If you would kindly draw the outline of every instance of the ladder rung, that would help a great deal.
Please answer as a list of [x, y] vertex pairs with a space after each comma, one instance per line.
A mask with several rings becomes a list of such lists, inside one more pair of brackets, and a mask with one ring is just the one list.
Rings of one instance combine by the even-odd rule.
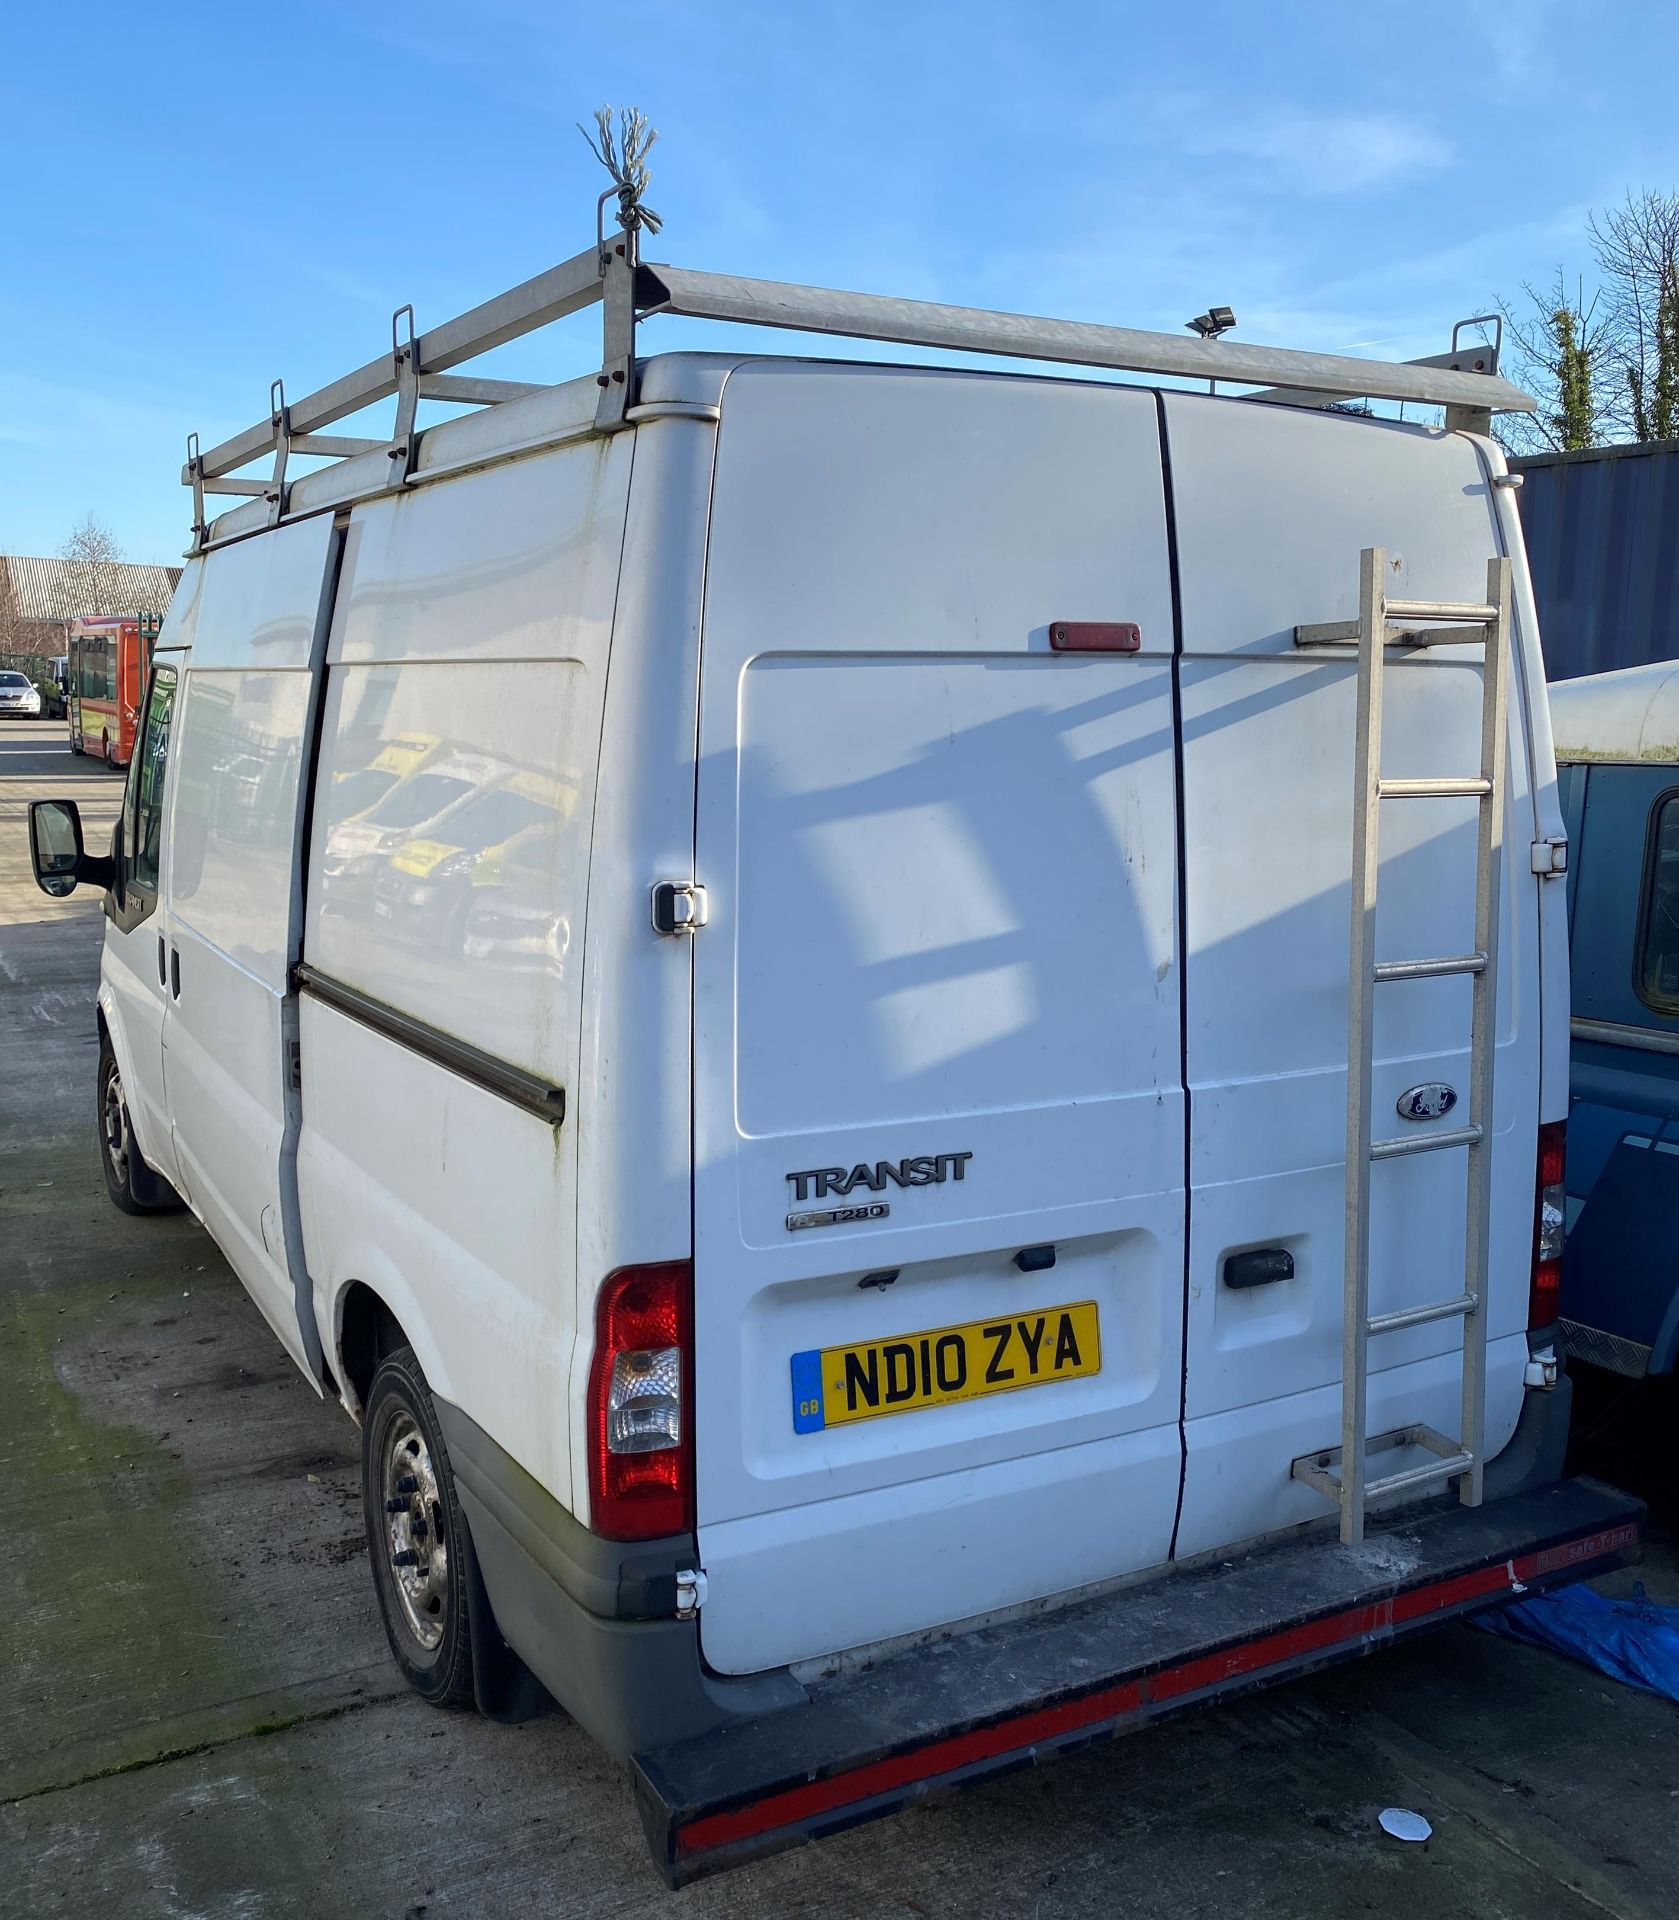
[[[1473, 1464], [1473, 1454], [1461, 1442], [1423, 1424], [1417, 1423], [1369, 1436], [1365, 1444], [1366, 1457], [1410, 1447], [1420, 1447], [1437, 1456], [1437, 1460], [1365, 1484], [1366, 1498], [1380, 1491], [1390, 1492], [1405, 1486], [1422, 1483], [1440, 1475], [1458, 1473]], [[1291, 1464], [1291, 1477], [1313, 1487], [1331, 1501], [1339, 1503], [1343, 1492], [1341, 1481], [1342, 1448], [1337, 1446], [1295, 1459]]]
[[1478, 1297], [1472, 1293], [1466, 1293], [1454, 1299], [1415, 1306], [1372, 1317], [1367, 1321], [1367, 1335], [1374, 1336], [1392, 1332], [1474, 1312], [1478, 1304]]
[[1389, 599], [1385, 601], [1384, 612], [1389, 621], [1409, 619], [1470, 622], [1482, 628], [1499, 618], [1499, 608], [1490, 603], [1455, 603], [1451, 602]]
[[1469, 1470], [1474, 1464], [1474, 1455], [1466, 1449], [1368, 1482], [1365, 1489], [1366, 1501], [1373, 1501], [1398, 1491], [1423, 1485], [1437, 1479], [1447, 1479]]
[[1383, 799], [1467, 796], [1486, 796], [1492, 792], [1492, 781], [1478, 777], [1410, 778], [1378, 781], [1378, 796]]
[[1401, 1137], [1371, 1141], [1370, 1158], [1375, 1161], [1475, 1144], [1482, 1139], [1483, 1129], [1477, 1122], [1460, 1128], [1433, 1132], [1410, 1137]]
[[1420, 979], [1467, 974], [1479, 974], [1485, 971], [1486, 957], [1484, 953], [1477, 952], [1461, 956], [1419, 959], [1375, 964], [1372, 975], [1377, 982]]

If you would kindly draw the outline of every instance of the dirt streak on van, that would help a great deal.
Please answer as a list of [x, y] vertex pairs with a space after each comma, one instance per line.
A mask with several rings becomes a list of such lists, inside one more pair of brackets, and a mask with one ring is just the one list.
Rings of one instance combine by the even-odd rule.
[[[1637, 1506], [1559, 1475], [1569, 1407], [1534, 1266], [1540, 1131], [1567, 1111], [1565, 904], [1534, 853], [1562, 834], [1521, 539], [1490, 438], [1247, 398], [943, 369], [684, 354], [630, 365], [631, 405], [614, 412], [613, 373], [526, 393], [303, 477], [211, 526], [169, 613], [114, 857], [86, 850], [72, 809], [41, 802], [32, 825], [41, 884], [107, 886], [99, 1100], [111, 1197], [131, 1212], [184, 1201], [203, 1219], [300, 1369], [362, 1425], [368, 1539], [394, 1657], [422, 1695], [515, 1715], [549, 1693], [631, 1767], [656, 1858], [673, 1883], [998, 1768], [1330, 1659], [1637, 1551]], [[1342, 1435], [1352, 833], [1359, 676], [1352, 648], [1296, 646], [1296, 630], [1358, 620], [1361, 554], [1376, 548], [1394, 600], [1477, 605], [1499, 555], [1514, 568], [1489, 1100], [1469, 1085], [1472, 966], [1385, 985], [1369, 1035], [1371, 1108], [1402, 1147], [1371, 1170], [1368, 1432], [1405, 1491], [1367, 1546], [1341, 1549], [1319, 1479]], [[1381, 776], [1453, 783], [1381, 815], [1377, 961], [1473, 953], [1483, 650], [1461, 636], [1389, 657]], [[1460, 1430], [1461, 1318], [1412, 1311], [1466, 1287], [1465, 1114], [1491, 1160], [1487, 1288], [1466, 1309], [1485, 1363], [1485, 1487], [1415, 1439]]]

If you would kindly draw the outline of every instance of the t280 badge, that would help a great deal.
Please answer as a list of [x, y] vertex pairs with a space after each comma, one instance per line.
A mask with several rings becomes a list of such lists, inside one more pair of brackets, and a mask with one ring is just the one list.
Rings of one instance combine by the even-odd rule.
[[[859, 1186], [873, 1193], [883, 1193], [889, 1184], [907, 1188], [964, 1180], [967, 1163], [974, 1157], [970, 1151], [908, 1157], [899, 1160], [858, 1163], [851, 1168], [829, 1167], [790, 1172], [785, 1177], [793, 1188], [796, 1201], [851, 1195]], [[891, 1210], [887, 1202], [870, 1200], [829, 1208], [790, 1212], [785, 1220], [788, 1231], [886, 1218]]]

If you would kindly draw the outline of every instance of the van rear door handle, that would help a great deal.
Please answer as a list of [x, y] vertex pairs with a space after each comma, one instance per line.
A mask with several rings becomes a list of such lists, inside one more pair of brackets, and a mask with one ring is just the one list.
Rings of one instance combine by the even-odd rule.
[[170, 957], [170, 980], [172, 997], [178, 1000], [181, 991], [180, 978], [180, 966], [178, 949], [171, 948]]
[[1234, 1289], [1248, 1289], [1294, 1278], [1295, 1266], [1293, 1255], [1286, 1248], [1272, 1247], [1248, 1250], [1228, 1256], [1224, 1263], [1223, 1276], [1224, 1284]]

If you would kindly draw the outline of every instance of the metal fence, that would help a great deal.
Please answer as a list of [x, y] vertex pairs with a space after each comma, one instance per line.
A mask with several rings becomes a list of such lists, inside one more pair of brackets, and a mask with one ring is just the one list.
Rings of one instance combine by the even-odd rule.
[[1679, 656], [1679, 441], [1663, 441], [1514, 459], [1509, 465], [1524, 478], [1517, 495], [1531, 567], [1548, 679], [1556, 681]]
[[54, 656], [41, 652], [25, 652], [0, 650], [0, 670], [21, 672], [39, 687], [44, 688], [53, 683], [52, 664]]

